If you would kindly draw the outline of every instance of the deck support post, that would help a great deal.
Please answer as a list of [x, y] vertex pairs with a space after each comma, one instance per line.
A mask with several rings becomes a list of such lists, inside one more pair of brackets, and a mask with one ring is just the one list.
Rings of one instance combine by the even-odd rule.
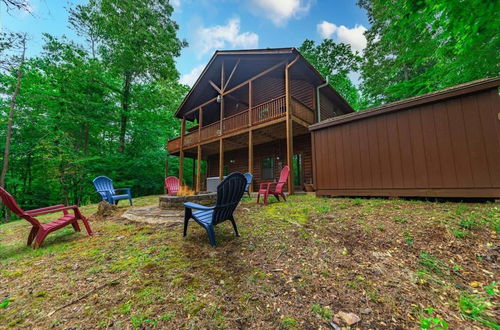
[[[248, 172], [252, 174], [253, 175], [254, 164], [253, 161], [253, 132], [251, 129], [249, 132], [248, 151]], [[253, 182], [249, 187], [249, 191], [250, 193], [253, 192]]]
[[223, 141], [222, 137], [219, 141], [219, 182], [222, 182], [223, 178], [224, 157]]
[[297, 61], [299, 57], [297, 57], [285, 67], [285, 86], [286, 118], [286, 147], [287, 153], [286, 157], [287, 161], [287, 164], [290, 168], [288, 180], [288, 195], [294, 195], [294, 179], [293, 156], [293, 124], [291, 106], [291, 99], [290, 78], [290, 74], [289, 70], [292, 65]]
[[198, 145], [197, 150], [197, 158], [196, 177], [196, 192], [200, 192], [201, 190], [201, 170], [202, 152], [201, 145]]
[[180, 149], [179, 168], [179, 181], [182, 186], [183, 184], [184, 155], [183, 143], [184, 145], [185, 126], [185, 117], [183, 117], [181, 123], [181, 130]]
[[252, 88], [252, 81], [249, 81], [248, 84], [249, 84], [248, 91], [249, 89], [248, 104], [249, 102], [248, 109], [248, 125], [249, 127], [252, 126], [253, 122], [252, 110], [253, 106], [252, 93], [253, 93]]

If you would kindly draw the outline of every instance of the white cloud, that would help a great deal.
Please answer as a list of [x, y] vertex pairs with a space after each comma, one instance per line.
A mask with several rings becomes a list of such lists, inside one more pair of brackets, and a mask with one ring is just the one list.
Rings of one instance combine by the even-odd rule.
[[353, 50], [362, 52], [367, 45], [367, 41], [364, 33], [367, 29], [362, 25], [355, 25], [355, 27], [350, 29], [343, 25], [337, 26], [336, 24], [324, 21], [317, 25], [317, 30], [320, 35], [324, 39], [331, 38], [343, 43], [350, 44]]
[[202, 64], [195, 67], [188, 73], [181, 75], [179, 82], [186, 85], [192, 87], [206, 66]]
[[327, 22], [328, 21], [324, 21], [317, 25], [317, 28], [318, 32], [323, 39], [330, 39], [334, 33], [337, 29], [337, 27], [335, 24]]
[[250, 5], [254, 10], [255, 14], [260, 15], [265, 15], [269, 19], [277, 26], [281, 26], [285, 25], [288, 20], [292, 18], [298, 18], [305, 14], [309, 12], [311, 0], [250, 0]]
[[199, 51], [199, 57], [213, 50], [229, 47], [236, 48], [256, 48], [258, 45], [259, 36], [255, 33], [251, 32], [246, 32], [240, 33], [240, 18], [234, 18], [229, 20], [226, 25], [218, 25], [210, 27], [200, 27], [196, 32], [195, 42], [194, 45]]
[[175, 8], [179, 8], [181, 4], [181, 1], [179, 0], [171, 0], [169, 1], [171, 5]]

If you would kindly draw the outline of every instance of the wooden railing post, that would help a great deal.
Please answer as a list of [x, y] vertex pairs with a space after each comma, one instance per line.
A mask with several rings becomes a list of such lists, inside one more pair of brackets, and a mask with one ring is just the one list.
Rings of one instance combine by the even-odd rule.
[[185, 125], [185, 117], [183, 117], [181, 123], [181, 130], [180, 149], [179, 169], [179, 179], [181, 186], [183, 183], [183, 177], [184, 157], [184, 148], [183, 150], [184, 145]]
[[201, 170], [202, 152], [201, 145], [198, 145], [197, 150], [197, 163], [196, 174], [196, 192], [200, 192], [201, 190]]
[[[220, 93], [220, 129], [220, 133], [221, 137], [223, 133], [223, 128], [224, 110], [224, 97], [223, 93]], [[221, 71], [221, 89], [224, 85], [224, 61], [222, 62]]]
[[[254, 164], [253, 163], [253, 132], [250, 128], [249, 132], [248, 151], [248, 172], [252, 174], [253, 175]], [[253, 192], [253, 182], [249, 187], [249, 192]]]
[[198, 143], [201, 143], [201, 130], [203, 123], [203, 114], [202, 107], [199, 108], [198, 123]]
[[222, 140], [222, 137], [219, 141], [219, 180], [220, 182], [223, 180], [223, 176], [224, 158], [223, 139]]
[[287, 156], [286, 154], [287, 164], [290, 169], [289, 173], [288, 184], [288, 194], [291, 195], [294, 193], [294, 181], [293, 154], [293, 123], [291, 115], [291, 104], [289, 68], [293, 62], [285, 67], [285, 87], [286, 119], [286, 144]]
[[249, 98], [248, 119], [248, 125], [249, 127], [252, 126], [253, 122], [252, 110], [253, 106], [253, 102], [252, 95], [253, 97], [252, 85], [252, 81], [249, 81]]

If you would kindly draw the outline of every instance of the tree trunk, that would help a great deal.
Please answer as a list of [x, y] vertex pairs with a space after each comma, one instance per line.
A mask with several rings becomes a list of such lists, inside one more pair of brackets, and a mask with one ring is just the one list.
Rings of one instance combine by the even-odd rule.
[[125, 148], [125, 144], [126, 128], [128, 119], [130, 99], [131, 86], [132, 74], [127, 72], [125, 75], [125, 80], [123, 90], [122, 105], [122, 109], [120, 121], [120, 135], [119, 139], [120, 145], [120, 152], [124, 154]]
[[3, 187], [5, 186], [5, 181], [8, 169], [9, 158], [10, 148], [12, 133], [13, 120], [14, 112], [16, 104], [16, 100], [19, 93], [21, 83], [22, 71], [22, 67], [24, 63], [25, 59], [26, 45], [26, 33], [22, 40], [22, 52], [21, 59], [19, 65], [17, 69], [17, 76], [16, 85], [11, 99], [8, 119], [7, 132], [5, 143], [4, 157], [3, 162], [3, 166], [2, 171], [0, 175], [0, 186]]

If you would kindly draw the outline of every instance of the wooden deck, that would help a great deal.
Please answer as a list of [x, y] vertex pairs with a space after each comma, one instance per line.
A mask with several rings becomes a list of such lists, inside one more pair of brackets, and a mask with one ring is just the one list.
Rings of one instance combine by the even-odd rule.
[[[222, 123], [218, 121], [202, 127], [197, 130], [192, 131], [184, 135], [183, 142], [183, 148], [187, 149], [195, 147], [199, 145], [209, 144], [221, 138], [227, 138], [242, 134], [247, 134], [250, 129], [257, 129], [272, 125], [285, 121], [286, 111], [285, 95], [260, 104], [230, 116], [223, 118]], [[314, 122], [314, 111], [296, 99], [292, 97], [291, 107], [293, 119], [298, 123], [306, 127]], [[167, 146], [169, 154], [174, 154], [180, 152], [181, 142], [181, 138], [179, 137], [169, 141]]]

